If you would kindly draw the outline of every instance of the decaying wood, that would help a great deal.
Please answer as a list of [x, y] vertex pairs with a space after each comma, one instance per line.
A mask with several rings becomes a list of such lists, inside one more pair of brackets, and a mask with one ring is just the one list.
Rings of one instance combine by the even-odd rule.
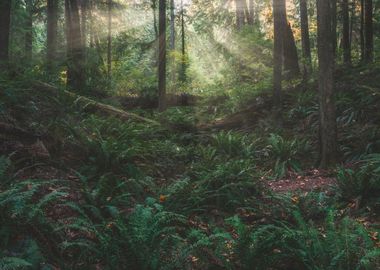
[[76, 104], [80, 106], [87, 111], [91, 111], [91, 112], [109, 115], [124, 120], [133, 120], [147, 123], [155, 125], [161, 125], [159, 122], [143, 117], [133, 113], [128, 112], [100, 102], [95, 101], [89, 98], [81, 96], [72, 92], [65, 90], [58, 89], [58, 88], [46, 83], [38, 81], [33, 82], [33, 84], [37, 89], [48, 91], [54, 94], [63, 94], [68, 97], [72, 99]]

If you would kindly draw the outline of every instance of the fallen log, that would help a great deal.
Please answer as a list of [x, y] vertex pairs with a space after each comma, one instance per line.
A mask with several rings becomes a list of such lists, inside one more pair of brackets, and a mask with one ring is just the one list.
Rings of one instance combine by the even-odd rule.
[[131, 120], [131, 119], [136, 121], [148, 123], [154, 125], [161, 125], [160, 123], [154, 120], [143, 117], [133, 113], [128, 112], [100, 102], [95, 101], [91, 99], [74, 93], [67, 90], [62, 90], [56, 87], [46, 83], [38, 81], [34, 81], [32, 85], [39, 89], [48, 91], [54, 94], [63, 94], [68, 97], [72, 99], [74, 103], [82, 107], [84, 110], [89, 111], [96, 113], [100, 113], [108, 115], [113, 116], [122, 120]]

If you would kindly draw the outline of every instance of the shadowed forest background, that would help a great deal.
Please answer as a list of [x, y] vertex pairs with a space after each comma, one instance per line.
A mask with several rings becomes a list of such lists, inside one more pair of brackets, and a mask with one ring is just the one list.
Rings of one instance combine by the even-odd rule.
[[0, 0], [0, 270], [117, 269], [156, 270], [160, 269], [357, 270], [380, 270], [380, 0], [25, 0]]

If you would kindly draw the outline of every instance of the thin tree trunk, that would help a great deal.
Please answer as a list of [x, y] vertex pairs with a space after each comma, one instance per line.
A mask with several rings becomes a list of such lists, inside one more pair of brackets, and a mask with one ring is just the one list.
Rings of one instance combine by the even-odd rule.
[[95, 42], [94, 25], [94, 20], [93, 11], [95, 7], [95, 2], [94, 4], [93, 0], [89, 0], [89, 24], [90, 44], [90, 48], [94, 48], [95, 46]]
[[159, 0], [159, 51], [158, 80], [159, 100], [159, 104], [158, 108], [162, 113], [166, 108], [166, 0]]
[[111, 79], [112, 65], [112, 0], [108, 0], [108, 27], [107, 46], [107, 70], [108, 78]]
[[79, 91], [83, 90], [85, 84], [84, 61], [83, 45], [82, 40], [78, 4], [77, 0], [66, 0], [65, 3], [66, 25], [67, 49], [67, 62], [68, 67], [67, 72], [67, 85], [70, 87]]
[[311, 63], [311, 52], [310, 43], [309, 30], [308, 13], [307, 4], [307, 0], [300, 0], [300, 9], [301, 31], [302, 50], [303, 60], [303, 77], [305, 82], [307, 81], [308, 75], [311, 71], [312, 64]]
[[332, 39], [333, 55], [334, 59], [335, 59], [337, 52], [337, 41], [338, 37], [337, 32], [337, 0], [331, 0], [331, 26], [332, 30], [331, 39]]
[[360, 0], [360, 49], [361, 61], [364, 61], [365, 57], [365, 46], [364, 29], [364, 19], [365, 21], [364, 12], [364, 0]]
[[86, 48], [87, 46], [87, 26], [88, 8], [88, 0], [82, 0], [80, 1], [81, 13], [81, 30], [82, 36], [83, 48]]
[[279, 126], [281, 124], [282, 102], [282, 76], [283, 54], [283, 46], [284, 44], [283, 39], [285, 31], [286, 21], [286, 16], [285, 18], [286, 11], [286, 7], [285, 0], [273, 0], [273, 8], [274, 30], [274, 45], [273, 52], [274, 58], [273, 81], [274, 92], [273, 94], [274, 112], [274, 116]]
[[33, 41], [33, 7], [34, 5], [33, 0], [26, 0], [25, 5], [26, 3], [26, 18], [25, 37], [25, 60], [29, 65], [32, 59]]
[[47, 64], [47, 72], [50, 73], [54, 73], [54, 71], [56, 67], [56, 60], [57, 54], [56, 56], [57, 46], [57, 38], [58, 16], [58, 1], [56, 0], [48, 0], [47, 3], [47, 60], [46, 58]]
[[157, 0], [152, 0], [152, 6], [151, 4], [153, 16], [153, 25], [156, 39], [157, 37], [158, 39], [159, 33], [158, 34], [157, 20], [156, 10], [157, 8]]
[[236, 24], [237, 30], [241, 30], [241, 29], [245, 24], [245, 13], [246, 7], [245, 9], [246, 4], [245, 0], [235, 0], [236, 10]]
[[10, 27], [11, 5], [11, 0], [1, 0], [0, 3], [0, 34], [1, 32], [0, 39], [0, 71], [4, 70], [8, 64], [9, 58], [9, 43]]
[[183, 0], [181, 0], [181, 37], [182, 41], [181, 56], [182, 57], [181, 62], [180, 80], [182, 83], [186, 82], [187, 78], [186, 73], [187, 66], [186, 47], [186, 39], [185, 26], [184, 11]]
[[172, 53], [171, 56], [171, 75], [172, 85], [174, 86], [175, 81], [176, 77], [175, 60], [174, 51], [175, 53], [175, 7], [174, 0], [170, 0], [170, 49]]
[[373, 50], [374, 46], [373, 41], [373, 4], [372, 0], [365, 0], [365, 49], [364, 53], [365, 59], [363, 59], [367, 62], [369, 62], [373, 61]]
[[342, 40], [343, 56], [343, 60], [344, 64], [349, 65], [351, 64], [351, 58], [350, 37], [350, 28], [349, 23], [350, 25], [349, 11], [349, 7], [348, 0], [342, 0], [342, 27], [343, 31]]
[[247, 21], [249, 25], [254, 25], [255, 23], [255, 13], [254, 0], [247, 0], [249, 1], [248, 4]]
[[337, 160], [337, 138], [336, 115], [333, 88], [333, 71], [334, 67], [333, 56], [333, 45], [331, 21], [331, 9], [328, 1], [324, 0], [317, 0], [317, 14], [318, 36], [318, 48], [319, 70], [319, 82], [320, 116], [320, 167], [325, 168], [335, 165]]

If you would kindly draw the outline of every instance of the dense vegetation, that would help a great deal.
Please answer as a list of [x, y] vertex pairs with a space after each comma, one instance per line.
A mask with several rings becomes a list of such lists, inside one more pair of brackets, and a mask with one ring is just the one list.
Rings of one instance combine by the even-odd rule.
[[380, 1], [364, 0], [313, 1], [299, 0], [248, 1], [146, 0], [0, 0], [0, 269], [259, 269], [380, 270], [380, 40]]

